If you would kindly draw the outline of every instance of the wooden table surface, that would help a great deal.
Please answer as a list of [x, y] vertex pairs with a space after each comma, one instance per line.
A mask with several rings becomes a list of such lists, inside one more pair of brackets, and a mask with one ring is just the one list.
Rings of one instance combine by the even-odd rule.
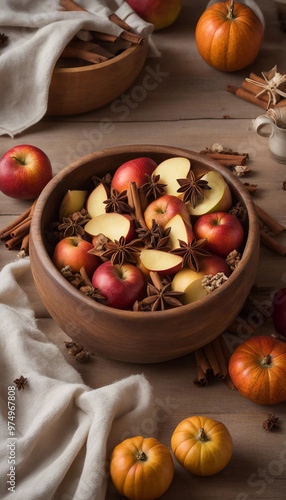
[[[78, 116], [53, 118], [48, 117], [15, 139], [0, 137], [0, 155], [17, 144], [32, 144], [44, 150], [51, 160], [54, 174], [76, 159], [97, 149], [129, 144], [163, 144], [183, 147], [198, 151], [217, 142], [235, 150], [249, 153], [251, 173], [246, 180], [259, 186], [254, 200], [285, 227], [286, 224], [286, 193], [282, 189], [282, 183], [286, 178], [286, 165], [278, 164], [270, 157], [266, 140], [255, 135], [252, 129], [252, 119], [263, 113], [260, 108], [242, 101], [225, 91], [226, 84], [240, 85], [250, 72], [269, 71], [276, 63], [280, 72], [286, 72], [285, 59], [286, 34], [279, 30], [274, 2], [267, 0], [258, 1], [266, 20], [265, 38], [259, 55], [252, 66], [234, 74], [221, 73], [206, 65], [197, 53], [195, 41], [195, 26], [206, 2], [184, 0], [181, 15], [175, 24], [167, 30], [154, 34], [154, 40], [162, 53], [162, 58], [149, 59], [134, 85], [112, 104], [98, 111]], [[87, 384], [95, 389], [130, 374], [144, 373], [153, 387], [155, 408], [151, 422], [137, 422], [141, 434], [153, 427], [157, 438], [170, 447], [171, 433], [181, 420], [192, 415], [205, 415], [223, 422], [228, 428], [233, 438], [234, 448], [233, 456], [228, 466], [216, 476], [203, 478], [189, 475], [176, 463], [174, 480], [168, 491], [162, 496], [162, 500], [180, 499], [215, 500], [286, 499], [286, 403], [274, 407], [258, 406], [242, 397], [238, 392], [229, 390], [222, 382], [211, 382], [207, 388], [196, 388], [193, 383], [196, 372], [193, 354], [177, 360], [155, 365], [137, 365], [111, 361], [96, 356], [91, 363], [81, 365], [68, 355], [64, 345], [67, 335], [61, 331], [40, 301], [31, 277], [27, 275], [21, 282], [37, 315], [39, 326], [53, 342], [57, 344], [67, 359], [80, 373]], [[266, 300], [268, 304], [274, 289], [285, 287], [286, 277], [285, 260], [261, 245], [260, 261], [255, 283], [263, 292], [263, 300], [259, 294], [258, 301]], [[28, 206], [27, 202], [12, 199], [0, 194], [0, 228], [4, 227]], [[280, 431], [266, 432], [261, 425], [270, 411], [281, 419]], [[15, 259], [18, 251], [7, 251], [2, 244], [0, 250], [1, 267]], [[275, 332], [269, 318], [256, 331], [261, 334]], [[114, 491], [109, 481], [107, 500], [121, 498]], [[285, 233], [276, 238], [286, 244]], [[106, 121], [110, 123], [108, 129], [103, 125]]]

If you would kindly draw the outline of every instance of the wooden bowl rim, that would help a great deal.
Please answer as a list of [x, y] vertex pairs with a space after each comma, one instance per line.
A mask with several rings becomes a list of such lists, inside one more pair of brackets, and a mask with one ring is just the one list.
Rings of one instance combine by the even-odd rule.
[[[40, 236], [35, 246], [39, 260], [42, 262], [46, 269], [59, 285], [65, 289], [68, 295], [78, 301], [80, 293], [81, 299], [85, 305], [92, 307], [97, 311], [108, 313], [116, 319], [127, 319], [137, 315], [138, 319], [141, 318], [151, 319], [155, 314], [157, 319], [163, 314], [170, 318], [174, 319], [178, 318], [183, 314], [187, 314], [200, 307], [203, 302], [207, 306], [211, 307], [213, 302], [226, 294], [229, 287], [236, 279], [239, 283], [240, 276], [242, 275], [247, 264], [248, 257], [252, 252], [256, 250], [256, 243], [259, 239], [259, 225], [254, 203], [249, 193], [237, 177], [232, 174], [229, 170], [218, 162], [191, 150], [170, 146], [146, 144], [136, 145], [118, 146], [100, 150], [82, 157], [65, 167], [49, 181], [38, 198], [32, 218], [31, 233]], [[190, 304], [183, 305], [183, 309], [180, 307], [162, 311], [147, 312], [123, 310], [110, 307], [91, 300], [82, 294], [65, 279], [54, 265], [44, 245], [41, 235], [41, 215], [47, 200], [55, 187], [65, 176], [86, 163], [102, 157], [128, 153], [140, 154], [142, 156], [154, 153], [167, 154], [178, 156], [184, 156], [184, 153], [192, 156], [195, 161], [202, 162], [207, 166], [220, 172], [226, 180], [231, 182], [241, 193], [247, 210], [249, 226], [248, 235], [241, 260], [238, 268], [234, 270], [225, 284], [204, 297]]]
[[89, 71], [98, 70], [104, 67], [107, 67], [126, 58], [131, 54], [137, 50], [140, 50], [141, 46], [139, 45], [132, 45], [132, 46], [123, 51], [122, 53], [116, 56], [115, 57], [101, 63], [96, 64], [92, 64], [85, 66], [74, 67], [68, 68], [56, 68], [54, 69], [54, 73], [59, 74], [76, 73], [80, 73]]

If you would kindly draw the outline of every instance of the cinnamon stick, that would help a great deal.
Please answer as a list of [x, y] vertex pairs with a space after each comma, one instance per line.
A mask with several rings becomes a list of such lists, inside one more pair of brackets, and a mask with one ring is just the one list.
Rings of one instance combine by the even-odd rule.
[[131, 33], [127, 31], [123, 31], [120, 35], [120, 37], [121, 39], [136, 45], [143, 45], [144, 43], [144, 38], [142, 38], [139, 36], [133, 33]]
[[17, 228], [13, 228], [15, 229], [10, 233], [11, 237], [15, 237], [21, 235], [22, 237], [29, 232], [32, 217], [30, 216], [17, 226]]
[[261, 99], [257, 98], [252, 94], [246, 90], [242, 88], [231, 85], [227, 85], [226, 90], [231, 93], [235, 95], [241, 99], [245, 101], [256, 105], [261, 107], [266, 110], [267, 108], [267, 103]]
[[274, 107], [286, 106], [286, 97], [285, 99], [281, 99]]
[[257, 205], [255, 203], [255, 207], [257, 214], [258, 218], [269, 228], [274, 235], [277, 235], [281, 233], [286, 228], [276, 221], [267, 213], [261, 208]]
[[201, 367], [198, 363], [196, 363], [197, 369], [197, 378], [194, 379], [193, 382], [195, 386], [200, 387], [207, 386], [208, 384], [207, 377], [204, 373]]
[[109, 20], [112, 22], [113, 22], [123, 29], [127, 31], [131, 30], [130, 29], [130, 26], [124, 21], [118, 17], [115, 13], [113, 13], [109, 16]]
[[11, 223], [0, 231], [0, 238], [2, 242], [2, 236], [5, 232], [6, 233], [10, 234], [10, 230], [11, 231], [20, 223], [29, 216], [29, 215], [31, 211], [32, 207], [29, 207], [27, 210], [20, 215]]
[[107, 60], [107, 57], [84, 50], [71, 44], [68, 44], [63, 51], [61, 55], [61, 57], [66, 58], [76, 58], [96, 64], [104, 62]]
[[205, 153], [205, 156], [209, 157], [213, 159], [218, 160], [221, 162], [222, 160], [226, 160], [232, 164], [230, 165], [246, 165], [247, 160], [247, 156], [245, 155], [221, 154], [223, 153]]
[[117, 36], [109, 34], [103, 33], [96, 31], [92, 31], [93, 36], [95, 40], [108, 42], [112, 42], [112, 43], [119, 39], [117, 37]]
[[218, 338], [215, 338], [211, 343], [215, 356], [218, 362], [220, 367], [220, 371], [222, 375], [221, 379], [222, 378], [224, 378], [227, 376], [228, 372], [228, 361], [225, 357], [221, 347], [220, 342]]
[[160, 277], [158, 273], [159, 272], [156, 272], [150, 271], [150, 277], [155, 287], [159, 290], [161, 290], [162, 286], [162, 282]]
[[64, 8], [69, 11], [87, 11], [83, 8], [78, 4], [72, 0], [60, 0], [60, 5]]
[[260, 229], [260, 239], [263, 244], [271, 250], [281, 256], [284, 257], [286, 256], [286, 246], [283, 245], [274, 239], [270, 236], [262, 229]]
[[80, 274], [82, 277], [86, 286], [91, 286], [91, 287], [93, 286], [92, 283], [89, 278], [87, 274], [86, 270], [84, 266], [83, 265], [80, 269]]
[[114, 54], [101, 46], [100, 45], [90, 41], [86, 41], [78, 40], [73, 39], [70, 43], [69, 45], [80, 48], [81, 49], [85, 51], [93, 53], [97, 55], [103, 56], [109, 59], [114, 57]]
[[23, 239], [21, 245], [20, 252], [24, 252], [23, 253], [24, 256], [29, 255], [29, 234], [27, 234]]
[[206, 375], [211, 371], [211, 367], [202, 349], [201, 348], [195, 351], [195, 355], [197, 366], [200, 366], [200, 368], [202, 371], [204, 375]]
[[258, 82], [266, 84], [264, 83], [266, 83], [264, 79], [254, 73], [251, 72], [249, 78], [253, 80]]
[[9, 239], [9, 240], [5, 242], [5, 247], [9, 249], [10, 250], [20, 243], [22, 240], [22, 235], [21, 235], [14, 237]]
[[203, 347], [203, 351], [208, 360], [214, 375], [215, 376], [221, 379], [223, 376], [219, 363], [216, 357], [215, 353], [211, 344], [209, 343]]
[[[257, 86], [253, 83], [250, 82], [246, 80], [244, 80], [242, 84], [242, 88], [248, 91], [256, 96], [258, 93], [262, 91], [262, 88]], [[259, 97], [259, 99], [261, 99], [264, 101], [268, 102], [268, 94], [264, 94]]]
[[131, 182], [128, 191], [128, 202], [131, 207], [134, 211], [135, 213], [135, 217], [139, 223], [140, 227], [147, 229], [147, 226], [144, 219], [141, 206], [139, 192], [137, 186], [135, 182]]

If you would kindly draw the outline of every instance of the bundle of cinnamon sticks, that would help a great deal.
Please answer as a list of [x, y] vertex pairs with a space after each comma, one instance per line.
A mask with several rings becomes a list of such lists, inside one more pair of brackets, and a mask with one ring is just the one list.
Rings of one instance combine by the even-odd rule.
[[222, 335], [217, 338], [205, 346], [195, 351], [196, 364], [197, 368], [197, 378], [194, 379], [193, 383], [198, 387], [208, 386], [208, 378], [212, 373], [216, 380], [223, 380], [229, 389], [235, 390], [235, 387], [230, 378], [228, 372], [228, 365], [231, 354]]
[[0, 231], [0, 241], [4, 243], [6, 248], [9, 250], [20, 246], [20, 256], [25, 256], [29, 254], [29, 236], [30, 226], [34, 209], [36, 202], [36, 200], [30, 208], [29, 208], [19, 216], [11, 223]]
[[[142, 45], [145, 40], [136, 34], [130, 32], [130, 27], [126, 22], [122, 20], [114, 13], [109, 16], [109, 20], [123, 29], [123, 30], [119, 37], [105, 33], [94, 31], [91, 32], [94, 42], [86, 42], [74, 39], [66, 47], [61, 55], [62, 58], [75, 58], [90, 62], [94, 64], [102, 63], [111, 58], [115, 55], [106, 49], [100, 46], [97, 42], [110, 42], [112, 43], [120, 39], [135, 45]], [[60, 5], [62, 6], [61, 11], [81, 11], [88, 12], [73, 0], [60, 0]]]
[[[260, 90], [254, 83], [248, 82], [246, 78], [243, 82], [241, 88], [233, 85], [227, 85], [226, 88], [227, 91], [235, 95], [239, 98], [245, 101], [256, 105], [266, 110], [268, 109], [268, 95], [263, 95], [259, 97], [256, 97]], [[249, 79], [262, 83], [266, 83], [263, 79], [254, 73], [250, 73]], [[286, 104], [286, 99], [282, 99], [274, 106], [271, 103], [270, 107], [274, 107], [285, 106]]]

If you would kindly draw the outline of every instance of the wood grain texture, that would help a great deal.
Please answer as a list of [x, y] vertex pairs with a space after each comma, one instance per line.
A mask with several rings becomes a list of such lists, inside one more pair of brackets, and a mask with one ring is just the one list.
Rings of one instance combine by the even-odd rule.
[[145, 62], [148, 49], [148, 44], [146, 43], [142, 46], [132, 46], [119, 55], [103, 63], [74, 68], [56, 68], [53, 73], [49, 91], [48, 106], [47, 115], [71, 115], [85, 112], [97, 109], [111, 102], [130, 87], [140, 72]]
[[[252, 199], [285, 227], [286, 222], [285, 199], [282, 183], [286, 178], [285, 165], [278, 164], [270, 157], [267, 142], [253, 133], [250, 121], [262, 112], [259, 108], [241, 101], [224, 90], [227, 83], [240, 86], [243, 80], [252, 71], [257, 74], [270, 70], [276, 62], [280, 71], [285, 72], [285, 34], [280, 31], [273, 0], [258, 1], [266, 20], [265, 38], [258, 58], [250, 68], [229, 75], [212, 70], [198, 57], [194, 37], [195, 25], [207, 2], [183, 0], [183, 8], [177, 22], [167, 30], [155, 33], [154, 39], [162, 53], [161, 59], [148, 59], [146, 65], [130, 89], [119, 100], [119, 104], [130, 95], [132, 108], [127, 106], [128, 113], [113, 112], [110, 104], [97, 111], [69, 117], [48, 117], [16, 138], [0, 137], [0, 156], [16, 144], [33, 144], [44, 150], [50, 157], [55, 175], [71, 162], [98, 149], [127, 144], [166, 144], [198, 151], [217, 142], [233, 149], [249, 153], [251, 173], [240, 180], [258, 184], [258, 191]], [[216, 476], [205, 478], [192, 477], [176, 463], [174, 480], [169, 490], [162, 496], [162, 500], [190, 500], [285, 500], [286, 481], [285, 442], [286, 403], [271, 407], [259, 406], [251, 403], [236, 392], [229, 391], [224, 384], [211, 381], [207, 388], [195, 388], [192, 382], [196, 375], [194, 355], [190, 354], [178, 359], [158, 364], [131, 364], [107, 359], [96, 355], [91, 363], [81, 365], [67, 354], [63, 341], [70, 339], [50, 317], [40, 299], [32, 280], [30, 272], [20, 282], [35, 310], [38, 326], [62, 352], [65, 358], [82, 376], [85, 383], [93, 388], [98, 388], [132, 374], [144, 373], [153, 387], [154, 407], [147, 422], [136, 422], [136, 426], [126, 430], [127, 434], [145, 434], [149, 432], [169, 447], [174, 427], [183, 419], [191, 415], [205, 415], [222, 421], [232, 434], [234, 445], [233, 456], [227, 468]], [[274, 290], [286, 286], [286, 271], [285, 258], [277, 256], [261, 245], [259, 263], [255, 281], [259, 288], [251, 292], [260, 305], [270, 305]], [[163, 72], [170, 73], [152, 90], [148, 91], [144, 101], [135, 101], [133, 88], [143, 85], [147, 65], [155, 71], [158, 63]], [[27, 208], [28, 202], [12, 199], [0, 194], [0, 229], [6, 225]], [[271, 433], [263, 430], [262, 424], [270, 411], [280, 417], [281, 429]], [[17, 250], [7, 251], [0, 245], [0, 267], [16, 259]], [[275, 331], [269, 318], [262, 321], [256, 331], [257, 334], [269, 334]], [[121, 500], [108, 480], [107, 500]], [[276, 238], [286, 245], [286, 232]], [[227, 114], [233, 119], [222, 119]], [[104, 131], [102, 123], [108, 124]], [[238, 338], [247, 336], [245, 332]]]

